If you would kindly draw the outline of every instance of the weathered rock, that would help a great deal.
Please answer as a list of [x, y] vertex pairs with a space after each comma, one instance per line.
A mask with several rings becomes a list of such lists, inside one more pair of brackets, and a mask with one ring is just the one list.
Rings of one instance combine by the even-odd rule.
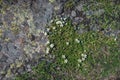
[[76, 8], [78, 11], [82, 11], [83, 7], [83, 5], [81, 4], [76, 7]]
[[[32, 70], [30, 65], [32, 65], [33, 66], [38, 64], [38, 61], [41, 55], [42, 56], [44, 54], [45, 44], [47, 41], [48, 40], [45, 33], [41, 34], [43, 32], [45, 32], [45, 28], [47, 23], [49, 22], [52, 17], [53, 11], [53, 5], [46, 0], [13, 0], [9, 1], [5, 0], [4, 3], [4, 5], [0, 5], [3, 7], [1, 8], [5, 7], [5, 8], [0, 10], [3, 10], [3, 13], [0, 13], [0, 29], [2, 29], [2, 37], [0, 37], [0, 65], [3, 65], [1, 66], [0, 67], [0, 73], [2, 69], [6, 72], [4, 77], [1, 72], [0, 75], [1, 80], [10, 80], [14, 77], [17, 72], [20, 74], [24, 72], [25, 71], [30, 71]], [[23, 67], [25, 68], [23, 71]]]
[[72, 11], [71, 14], [72, 17], [75, 17], [76, 16], [76, 12], [74, 11]]

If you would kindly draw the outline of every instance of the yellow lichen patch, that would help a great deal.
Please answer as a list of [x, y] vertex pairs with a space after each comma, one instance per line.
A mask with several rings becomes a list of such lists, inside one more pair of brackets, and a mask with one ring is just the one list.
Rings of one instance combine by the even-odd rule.
[[65, 9], [67, 9], [65, 10], [70, 9], [74, 6], [75, 2], [72, 0], [68, 0], [65, 4]]
[[9, 29], [15, 34], [18, 34], [19, 32], [19, 27], [17, 26], [13, 26]]
[[12, 63], [10, 66], [11, 69], [15, 67], [15, 64]]
[[4, 38], [6, 39], [3, 41], [8, 42], [10, 41], [10, 38]]
[[0, 29], [0, 37], [2, 37], [3, 31], [4, 30]]
[[56, 0], [49, 0], [50, 3], [52, 3]]
[[24, 64], [21, 62], [17, 61], [16, 66], [18, 68], [22, 66]]
[[11, 69], [8, 69], [6, 76], [6, 77], [10, 77], [11, 73]]

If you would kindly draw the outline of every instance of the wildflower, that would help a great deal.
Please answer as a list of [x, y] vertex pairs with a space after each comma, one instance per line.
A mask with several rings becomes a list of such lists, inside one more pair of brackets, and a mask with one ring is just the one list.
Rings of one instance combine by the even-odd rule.
[[47, 55], [49, 52], [50, 48], [47, 48], [46, 51]]
[[117, 37], [115, 37], [114, 40], [115, 42], [117, 39]]
[[58, 25], [63, 23], [61, 21], [57, 21], [56, 24]]
[[49, 41], [47, 41], [46, 44], [47, 45], [51, 42]]
[[63, 22], [61, 21], [57, 21], [56, 24], [59, 25], [61, 26], [59, 27], [63, 27]]
[[54, 46], [54, 44], [50, 44], [50, 48], [53, 48]]
[[65, 59], [66, 58], [65, 55], [62, 55], [62, 58]]
[[85, 54], [81, 54], [82, 58], [84, 55]]
[[81, 42], [77, 39], [74, 40], [78, 43]]
[[63, 18], [63, 20], [66, 20], [68, 18]]
[[87, 55], [85, 54], [81, 54], [81, 55], [83, 58], [87, 58]]
[[57, 28], [53, 27], [53, 31], [54, 30]]
[[53, 23], [55, 21], [51, 20], [50, 23]]
[[47, 34], [45, 31], [44, 33], [45, 37]]
[[78, 62], [81, 63], [83, 61], [80, 59], [78, 59]]
[[84, 54], [84, 58], [87, 58], [87, 56], [88, 55]]
[[66, 59], [65, 58], [64, 63], [67, 63], [69, 61]]
[[65, 25], [68, 25], [68, 23], [65, 23]]
[[50, 30], [50, 28], [47, 28], [47, 32], [51, 31]]
[[69, 42], [66, 42], [66, 45], [69, 45]]
[[86, 52], [86, 50], [83, 51]]
[[51, 20], [50, 23], [53, 23], [53, 20]]
[[85, 59], [86, 58], [82, 57], [82, 61], [85, 61]]
[[60, 27], [63, 27], [63, 24], [60, 24]]

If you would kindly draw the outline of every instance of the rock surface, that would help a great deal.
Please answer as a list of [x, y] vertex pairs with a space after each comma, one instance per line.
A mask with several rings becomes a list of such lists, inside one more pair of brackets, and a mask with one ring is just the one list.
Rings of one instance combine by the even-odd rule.
[[0, 80], [12, 80], [16, 74], [21, 74], [25, 71], [29, 71], [28, 72], [32, 71], [31, 66], [31, 65], [33, 66], [37, 65], [40, 57], [45, 54], [45, 44], [47, 40], [48, 40], [46, 35], [45, 34], [45, 27], [46, 25], [52, 17], [53, 9], [53, 5], [49, 2], [46, 0], [16, 0], [10, 1], [4, 0], [2, 4], [1, 3], [2, 8], [0, 14], [0, 21], [1, 25], [0, 26], [1, 33], [2, 35], [0, 37]]

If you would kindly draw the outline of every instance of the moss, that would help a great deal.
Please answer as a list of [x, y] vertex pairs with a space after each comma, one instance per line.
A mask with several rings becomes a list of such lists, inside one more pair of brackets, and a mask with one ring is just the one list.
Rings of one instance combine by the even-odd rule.
[[75, 3], [73, 0], [67, 0], [67, 1], [64, 5], [65, 10], [68, 10], [74, 7]]
[[[70, 80], [77, 79], [76, 75], [81, 75], [87, 79], [92, 80], [93, 78], [96, 79], [100, 79], [101, 77], [105, 77], [109, 75], [111, 74], [109, 73], [114, 73], [115, 75], [115, 69], [116, 69], [120, 66], [119, 61], [120, 61], [119, 56], [119, 51], [118, 42], [114, 40], [114, 37], [108, 37], [106, 36], [102, 33], [98, 31], [93, 31], [85, 32], [81, 34], [79, 34], [75, 31], [71, 21], [69, 20], [65, 21], [59, 20], [58, 19], [52, 22], [50, 27], [50, 32], [48, 32], [49, 36], [48, 37], [50, 41], [49, 45], [48, 43], [48, 48], [50, 48], [49, 54], [46, 55], [46, 59], [50, 61], [52, 56], [55, 56], [55, 58], [53, 58], [52, 62], [49, 62], [43, 61], [36, 67], [33, 70], [35, 74], [34, 74], [38, 80], [44, 79], [47, 80], [57, 80], [61, 78], [63, 80]], [[60, 24], [55, 24], [57, 23], [57, 21], [64, 25], [62, 26], [58, 25]], [[52, 43], [55, 46], [51, 47]], [[69, 42], [69, 44], [66, 44], [66, 42]], [[34, 78], [34, 76], [30, 76], [33, 78]], [[52, 28], [55, 27], [55, 29]], [[61, 56], [65, 55], [64, 56], [64, 57]], [[51, 54], [51, 57], [50, 56]]]
[[1, 0], [0, 1], [0, 5], [1, 5], [3, 1]]

